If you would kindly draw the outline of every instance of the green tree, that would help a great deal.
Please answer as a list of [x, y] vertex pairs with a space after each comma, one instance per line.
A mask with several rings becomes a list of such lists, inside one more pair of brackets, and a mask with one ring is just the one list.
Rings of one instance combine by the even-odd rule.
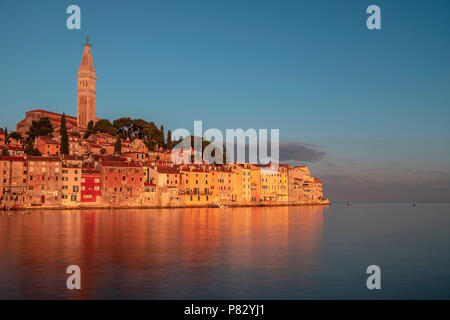
[[145, 142], [144, 142], [147, 147], [149, 150], [150, 151], [154, 151], [156, 147], [156, 145], [155, 141], [151, 140], [145, 140]]
[[14, 139], [18, 141], [22, 140], [22, 136], [18, 133], [14, 131], [15, 132], [11, 132], [9, 135], [9, 139], [10, 138]]
[[166, 147], [165, 136], [164, 126], [162, 124], [160, 130], [159, 144], [161, 148], [165, 148]]
[[93, 129], [95, 133], [98, 132], [107, 133], [111, 135], [116, 135], [117, 133], [117, 131], [110, 121], [106, 119], [99, 119], [95, 124]]
[[94, 123], [92, 120], [88, 123], [87, 128], [87, 130], [84, 136], [84, 139], [88, 139], [90, 135], [92, 135], [94, 132]]
[[168, 149], [172, 149], [173, 148], [173, 144], [171, 132], [172, 131], [168, 130], [167, 137], [167, 147]]
[[42, 155], [38, 150], [34, 149], [34, 142], [36, 137], [42, 136], [46, 136], [51, 137], [53, 132], [53, 128], [50, 121], [48, 117], [43, 117], [37, 121], [33, 121], [27, 134], [27, 138], [25, 142], [25, 146], [24, 150], [27, 155]]
[[69, 155], [69, 145], [68, 134], [67, 130], [65, 114], [63, 113], [61, 120], [61, 126], [60, 130], [61, 138], [61, 154]]
[[42, 118], [41, 118], [37, 121], [32, 121], [32, 124], [27, 134], [29, 138], [30, 136], [34, 139], [35, 137], [42, 136], [51, 136], [54, 130], [48, 117], [44, 117]]
[[2, 149], [1, 154], [3, 156], [9, 156], [10, 155], [8, 150], [6, 149]]
[[121, 118], [113, 121], [113, 125], [119, 133], [121, 133], [124, 137], [128, 137], [131, 131], [130, 129], [133, 123], [131, 119], [132, 118]]
[[114, 149], [114, 153], [117, 154], [121, 154], [121, 137], [119, 136], [117, 136], [117, 138]]

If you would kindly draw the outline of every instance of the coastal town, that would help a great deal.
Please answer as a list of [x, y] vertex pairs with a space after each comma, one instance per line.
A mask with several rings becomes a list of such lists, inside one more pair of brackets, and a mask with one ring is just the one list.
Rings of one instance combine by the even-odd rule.
[[[279, 164], [276, 170], [272, 170], [269, 164], [233, 163], [218, 164], [205, 162], [192, 164], [173, 161], [172, 151], [175, 145], [171, 138], [171, 132], [167, 130], [167, 138], [163, 125], [159, 129], [154, 123], [138, 119], [123, 118], [113, 121], [97, 118], [95, 109], [96, 97], [96, 75], [90, 45], [87, 39], [77, 77], [78, 81], [77, 117], [38, 109], [27, 112], [24, 119], [17, 123], [15, 131], [9, 133], [7, 129], [0, 129], [0, 207], [4, 210], [42, 208], [112, 208], [197, 207], [288, 205], [325, 205], [330, 203], [323, 195], [323, 185], [320, 179], [313, 177], [307, 166], [292, 166], [288, 164]], [[190, 156], [194, 156], [196, 151], [192, 147]]]

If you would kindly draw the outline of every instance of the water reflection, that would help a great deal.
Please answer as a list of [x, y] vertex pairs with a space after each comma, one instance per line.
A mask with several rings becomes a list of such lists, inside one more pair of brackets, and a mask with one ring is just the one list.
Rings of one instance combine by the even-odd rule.
[[[75, 299], [98, 298], [138, 298], [142, 299], [165, 298], [275, 298], [291, 297], [293, 290], [306, 290], [314, 285], [314, 279], [310, 274], [317, 266], [322, 243], [323, 207], [272, 207], [266, 208], [189, 209], [136, 210], [36, 211], [28, 215], [0, 216], [0, 298], [68, 298]], [[67, 291], [65, 269], [70, 265], [80, 265], [82, 272], [82, 291]]]

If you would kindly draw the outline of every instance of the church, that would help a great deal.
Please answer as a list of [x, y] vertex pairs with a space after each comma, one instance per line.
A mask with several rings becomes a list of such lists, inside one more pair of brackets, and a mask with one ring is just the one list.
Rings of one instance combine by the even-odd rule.
[[[89, 44], [89, 38], [87, 38], [77, 76], [78, 83], [77, 100], [77, 117], [66, 115], [66, 123], [69, 132], [84, 132], [86, 129], [90, 121], [97, 122], [95, 106], [96, 104], [96, 82], [97, 78], [91, 51], [91, 44]], [[26, 117], [16, 125], [16, 131], [23, 136], [25, 136], [29, 129], [33, 121], [37, 121], [44, 116], [49, 118], [55, 133], [59, 134], [61, 123], [62, 114], [43, 110], [38, 109], [26, 112]]]

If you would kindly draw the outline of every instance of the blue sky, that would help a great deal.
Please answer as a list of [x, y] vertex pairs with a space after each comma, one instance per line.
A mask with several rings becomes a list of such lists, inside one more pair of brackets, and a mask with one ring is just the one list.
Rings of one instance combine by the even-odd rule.
[[[1, 112], [0, 127], [14, 128], [28, 110], [38, 108], [76, 115], [76, 77], [86, 36], [91, 38], [94, 61], [97, 72], [97, 113], [99, 117], [113, 119], [125, 116], [153, 121], [169, 129], [184, 128], [192, 129], [194, 120], [203, 120], [205, 128], [279, 128], [281, 139], [300, 162], [307, 162], [314, 174], [324, 179], [326, 192], [332, 200], [349, 201], [365, 200], [414, 201], [450, 201], [450, 59], [450, 2], [444, 0], [424, 1], [258, 1], [254, 0], [224, 1], [15, 1], [0, 0], [0, 108]], [[374, 31], [366, 29], [366, 8], [372, 4], [380, 5], [382, 15], [382, 29]], [[82, 15], [82, 30], [66, 29], [66, 8], [71, 4], [80, 5]]]

